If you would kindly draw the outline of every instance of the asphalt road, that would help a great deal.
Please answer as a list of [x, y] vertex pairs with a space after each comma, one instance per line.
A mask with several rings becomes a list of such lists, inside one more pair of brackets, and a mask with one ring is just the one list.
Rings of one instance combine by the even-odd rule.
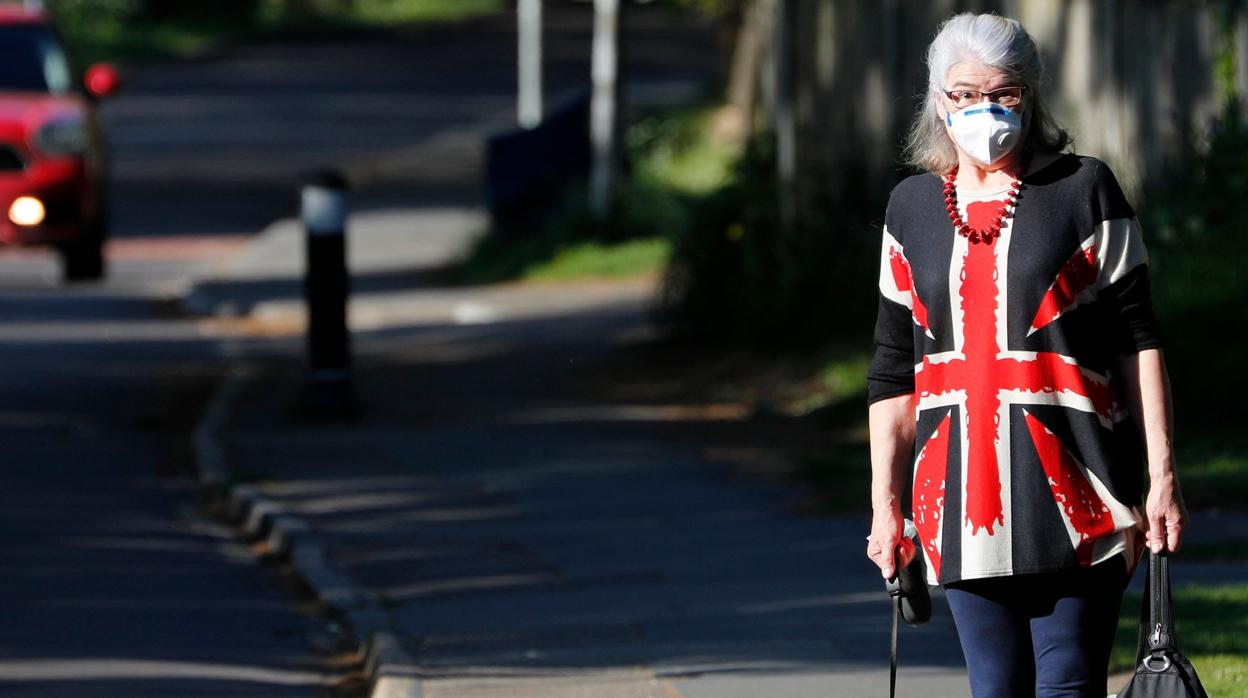
[[6, 320], [0, 324], [0, 440], [3, 456], [0, 492], [0, 696], [318, 696], [330, 676], [311, 646], [313, 619], [301, 615], [273, 569], [259, 565], [248, 548], [197, 510], [183, 448], [170, 436], [186, 425], [220, 365], [213, 346], [191, 324], [161, 319], [160, 304], [149, 296], [112, 291], [34, 292], [8, 284], [0, 294]]
[[[176, 315], [177, 301], [195, 280], [214, 276], [260, 229], [294, 211], [296, 185], [303, 172], [327, 165], [343, 167], [368, 188], [356, 197], [360, 207], [477, 204], [482, 134], [510, 125], [514, 108], [513, 20], [498, 16], [455, 29], [410, 34], [337, 36], [237, 47], [195, 60], [139, 66], [128, 72], [123, 94], [102, 108], [113, 150], [109, 279], [101, 283], [62, 288], [54, 256], [44, 251], [0, 250], [0, 602], [0, 696], [321, 696], [337, 678], [325, 660], [323, 625], [303, 612], [274, 569], [258, 564], [250, 550], [197, 509], [186, 449], [179, 440], [231, 358], [207, 326]], [[589, 29], [582, 6], [571, 20], [552, 12], [553, 39], [547, 52], [548, 89], [552, 97], [585, 82]], [[665, 40], [661, 16], [635, 27], [659, 48], [636, 52], [634, 74], [662, 88]], [[705, 61], [681, 66], [686, 73], [705, 74], [714, 52], [698, 51]]]

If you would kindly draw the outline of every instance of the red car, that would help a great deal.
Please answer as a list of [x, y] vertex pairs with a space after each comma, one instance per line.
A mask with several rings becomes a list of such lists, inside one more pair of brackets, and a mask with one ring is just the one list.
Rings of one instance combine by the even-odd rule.
[[106, 153], [94, 106], [97, 101], [113, 93], [118, 87], [118, 73], [110, 65], [93, 64], [79, 81], [50, 18], [41, 11], [0, 4], [0, 245], [44, 245], [56, 247], [61, 256], [66, 280], [101, 278], [104, 272], [103, 245], [106, 237], [107, 219], [105, 208]]

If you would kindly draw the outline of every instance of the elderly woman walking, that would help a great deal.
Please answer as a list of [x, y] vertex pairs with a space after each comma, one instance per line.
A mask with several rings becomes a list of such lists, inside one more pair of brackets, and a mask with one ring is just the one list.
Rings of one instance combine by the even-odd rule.
[[930, 584], [945, 586], [976, 697], [1105, 696], [1108, 659], [1123, 591], [1146, 539], [1153, 551], [1177, 551], [1186, 516], [1172, 462], [1170, 390], [1150, 303], [1147, 257], [1133, 212], [1107, 165], [1093, 158], [1064, 153], [1070, 140], [1053, 120], [1039, 90], [1043, 69], [1035, 43], [1017, 21], [993, 15], [962, 14], [947, 20], [928, 49], [929, 91], [913, 126], [908, 153], [911, 163], [927, 171], [900, 182], [890, 197], [883, 236], [876, 351], [869, 375], [873, 523], [867, 553], [887, 578], [915, 552], [903, 545], [902, 485], [912, 466], [912, 511]]

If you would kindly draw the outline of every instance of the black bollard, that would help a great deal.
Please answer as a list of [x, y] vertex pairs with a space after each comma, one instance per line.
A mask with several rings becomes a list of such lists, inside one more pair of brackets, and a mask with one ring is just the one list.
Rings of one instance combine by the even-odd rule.
[[347, 307], [350, 283], [346, 260], [347, 182], [337, 172], [324, 172], [309, 178], [301, 189], [301, 217], [305, 230], [306, 267], [304, 281], [304, 294], [307, 310], [307, 341], [308, 371], [299, 407], [304, 416], [325, 419], [339, 419], [355, 417], [357, 409], [351, 378], [350, 336], [347, 324]]

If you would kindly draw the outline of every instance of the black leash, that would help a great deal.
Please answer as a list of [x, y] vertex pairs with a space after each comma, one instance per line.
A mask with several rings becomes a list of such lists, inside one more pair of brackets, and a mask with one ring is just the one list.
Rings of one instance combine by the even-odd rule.
[[[898, 554], [894, 550], [894, 576], [885, 581], [886, 590], [893, 601], [892, 611], [890, 662], [890, 698], [895, 698], [898, 657], [898, 649], [899, 617], [914, 626], [922, 625], [930, 620], [932, 607], [925, 576], [923, 558], [918, 552], [904, 568], [898, 565]], [[914, 538], [913, 522], [906, 521], [906, 538]]]
[[890, 698], [896, 698], [896, 686], [898, 655], [898, 638], [899, 618], [902, 613], [901, 605], [903, 592], [900, 579], [900, 569], [897, 565], [899, 559], [894, 552], [894, 577], [886, 581], [886, 588], [892, 600], [892, 611], [890, 651]]

